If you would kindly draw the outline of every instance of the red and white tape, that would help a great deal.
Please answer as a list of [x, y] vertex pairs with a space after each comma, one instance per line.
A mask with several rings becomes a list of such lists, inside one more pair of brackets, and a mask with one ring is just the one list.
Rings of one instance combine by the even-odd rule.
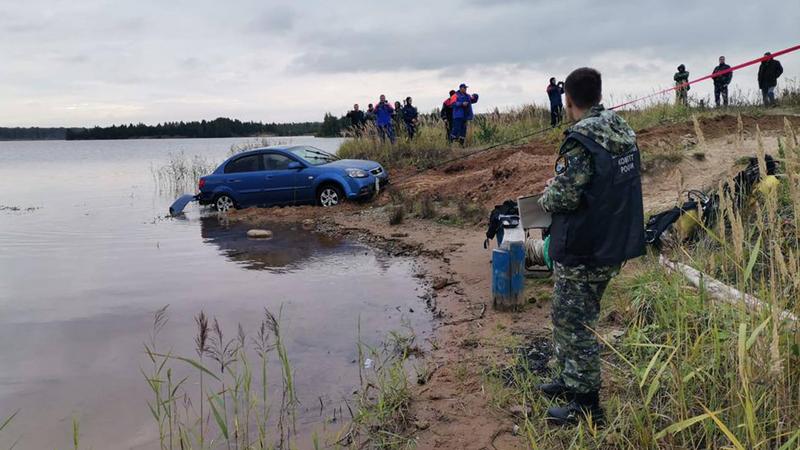
[[766, 55], [731, 67], [720, 72], [709, 74], [699, 78], [644, 96], [609, 108], [613, 110], [653, 97], [681, 88], [709, 79], [727, 74], [746, 67], [789, 53], [800, 50], [800, 44], [778, 51], [773, 52], [768, 56]]

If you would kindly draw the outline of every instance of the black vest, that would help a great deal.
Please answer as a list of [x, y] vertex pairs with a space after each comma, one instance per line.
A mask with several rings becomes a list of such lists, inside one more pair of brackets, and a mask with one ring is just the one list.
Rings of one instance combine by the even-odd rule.
[[571, 132], [564, 142], [573, 139], [581, 143], [592, 155], [594, 173], [582, 196], [581, 203], [577, 210], [566, 213], [553, 214], [551, 229], [550, 255], [553, 260], [567, 266], [586, 265], [592, 267], [614, 265], [645, 254], [643, 201], [640, 174], [640, 153], [635, 143], [626, 154], [615, 156], [595, 141], [579, 133]]

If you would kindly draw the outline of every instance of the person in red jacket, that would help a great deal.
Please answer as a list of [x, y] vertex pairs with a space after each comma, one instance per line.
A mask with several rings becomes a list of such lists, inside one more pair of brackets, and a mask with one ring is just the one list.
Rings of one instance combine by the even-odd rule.
[[472, 120], [474, 116], [472, 108], [472, 104], [477, 103], [479, 95], [475, 94], [471, 95], [467, 93], [468, 86], [463, 83], [459, 86], [459, 90], [445, 103], [449, 106], [453, 108], [453, 119], [451, 137], [452, 141], [458, 141], [463, 147], [465, 143], [467, 131], [467, 123]]

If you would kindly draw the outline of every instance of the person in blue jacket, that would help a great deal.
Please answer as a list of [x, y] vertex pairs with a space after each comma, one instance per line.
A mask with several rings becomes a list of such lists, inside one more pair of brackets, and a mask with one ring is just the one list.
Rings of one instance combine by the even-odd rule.
[[459, 90], [446, 102], [447, 106], [452, 107], [453, 115], [453, 120], [451, 134], [451, 139], [458, 142], [463, 146], [465, 143], [467, 131], [467, 122], [474, 118], [472, 105], [478, 101], [478, 94], [468, 95], [467, 90], [468, 86], [463, 83], [459, 86]]
[[376, 126], [383, 142], [387, 137], [393, 145], [395, 142], [395, 136], [394, 127], [392, 121], [395, 112], [393, 107], [386, 99], [385, 95], [380, 95], [380, 102], [375, 106]]

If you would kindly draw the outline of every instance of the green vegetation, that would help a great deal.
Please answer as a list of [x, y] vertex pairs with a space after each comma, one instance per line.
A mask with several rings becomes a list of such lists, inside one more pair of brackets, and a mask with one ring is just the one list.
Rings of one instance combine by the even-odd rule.
[[[368, 126], [364, 133], [355, 133], [341, 124], [342, 135], [350, 138], [342, 144], [338, 154], [345, 158], [356, 158], [371, 159], [393, 168], [414, 167], [418, 169], [426, 169], [453, 158], [468, 154], [482, 148], [505, 144], [514, 145], [523, 144], [533, 139], [552, 144], [554, 152], [560, 140], [564, 125], [549, 131], [549, 109], [536, 105], [528, 105], [520, 107], [478, 115], [469, 126], [466, 149], [447, 142], [444, 123], [436, 113], [422, 116], [414, 140], [408, 140], [403, 127], [395, 127], [398, 137], [396, 144], [381, 140], [380, 135], [374, 126]], [[725, 109], [710, 109], [702, 105], [691, 107], [675, 105], [673, 101], [650, 101], [639, 104], [634, 108], [620, 112], [636, 131], [654, 127], [689, 122], [695, 117], [703, 119], [740, 114], [752, 116], [764, 115], [767, 111], [760, 105], [760, 99], [750, 98], [739, 95], [731, 98], [732, 106]], [[781, 109], [791, 111], [800, 109], [800, 84], [793, 80], [788, 80], [783, 86], [780, 96]], [[684, 149], [683, 143], [674, 143], [673, 148], [657, 150], [650, 162], [673, 162]], [[646, 150], [643, 155], [646, 166], [648, 155]], [[534, 137], [529, 136], [539, 130], [543, 131]]]
[[779, 189], [758, 192], [740, 211], [726, 193], [720, 205], [724, 216], [715, 230], [706, 230], [702, 240], [677, 248], [668, 256], [705, 271], [762, 300], [767, 307], [755, 311], [736, 299], [716, 300], [703, 288], [692, 287], [681, 275], [668, 273], [654, 255], [637, 262], [614, 281], [604, 299], [604, 318], [597, 333], [604, 345], [605, 397], [608, 425], [600, 429], [584, 423], [576, 430], [547, 427], [542, 413], [549, 405], [534, 387], [547, 376], [527, 370], [517, 370], [511, 380], [490, 375], [496, 406], [504, 411], [518, 404], [524, 412], [518, 419], [521, 434], [531, 448], [676, 449], [692, 448], [793, 449], [800, 447], [800, 345], [799, 324], [783, 316], [783, 311], [800, 314], [797, 298], [800, 275], [797, 257], [800, 238], [795, 222], [800, 213], [800, 146], [793, 130], [787, 125], [782, 162], [787, 174]]
[[69, 129], [62, 127], [56, 127], [52, 128], [44, 127], [0, 127], [0, 141], [11, 140], [64, 140]]
[[218, 118], [210, 121], [174, 122], [160, 123], [156, 125], [134, 124], [113, 125], [109, 127], [98, 127], [67, 130], [65, 136], [66, 140], [111, 139], [151, 138], [211, 138], [234, 137], [248, 137], [264, 135], [286, 136], [313, 135], [319, 131], [321, 124], [316, 122], [287, 123], [283, 124], [275, 123], [245, 122], [227, 118]]

